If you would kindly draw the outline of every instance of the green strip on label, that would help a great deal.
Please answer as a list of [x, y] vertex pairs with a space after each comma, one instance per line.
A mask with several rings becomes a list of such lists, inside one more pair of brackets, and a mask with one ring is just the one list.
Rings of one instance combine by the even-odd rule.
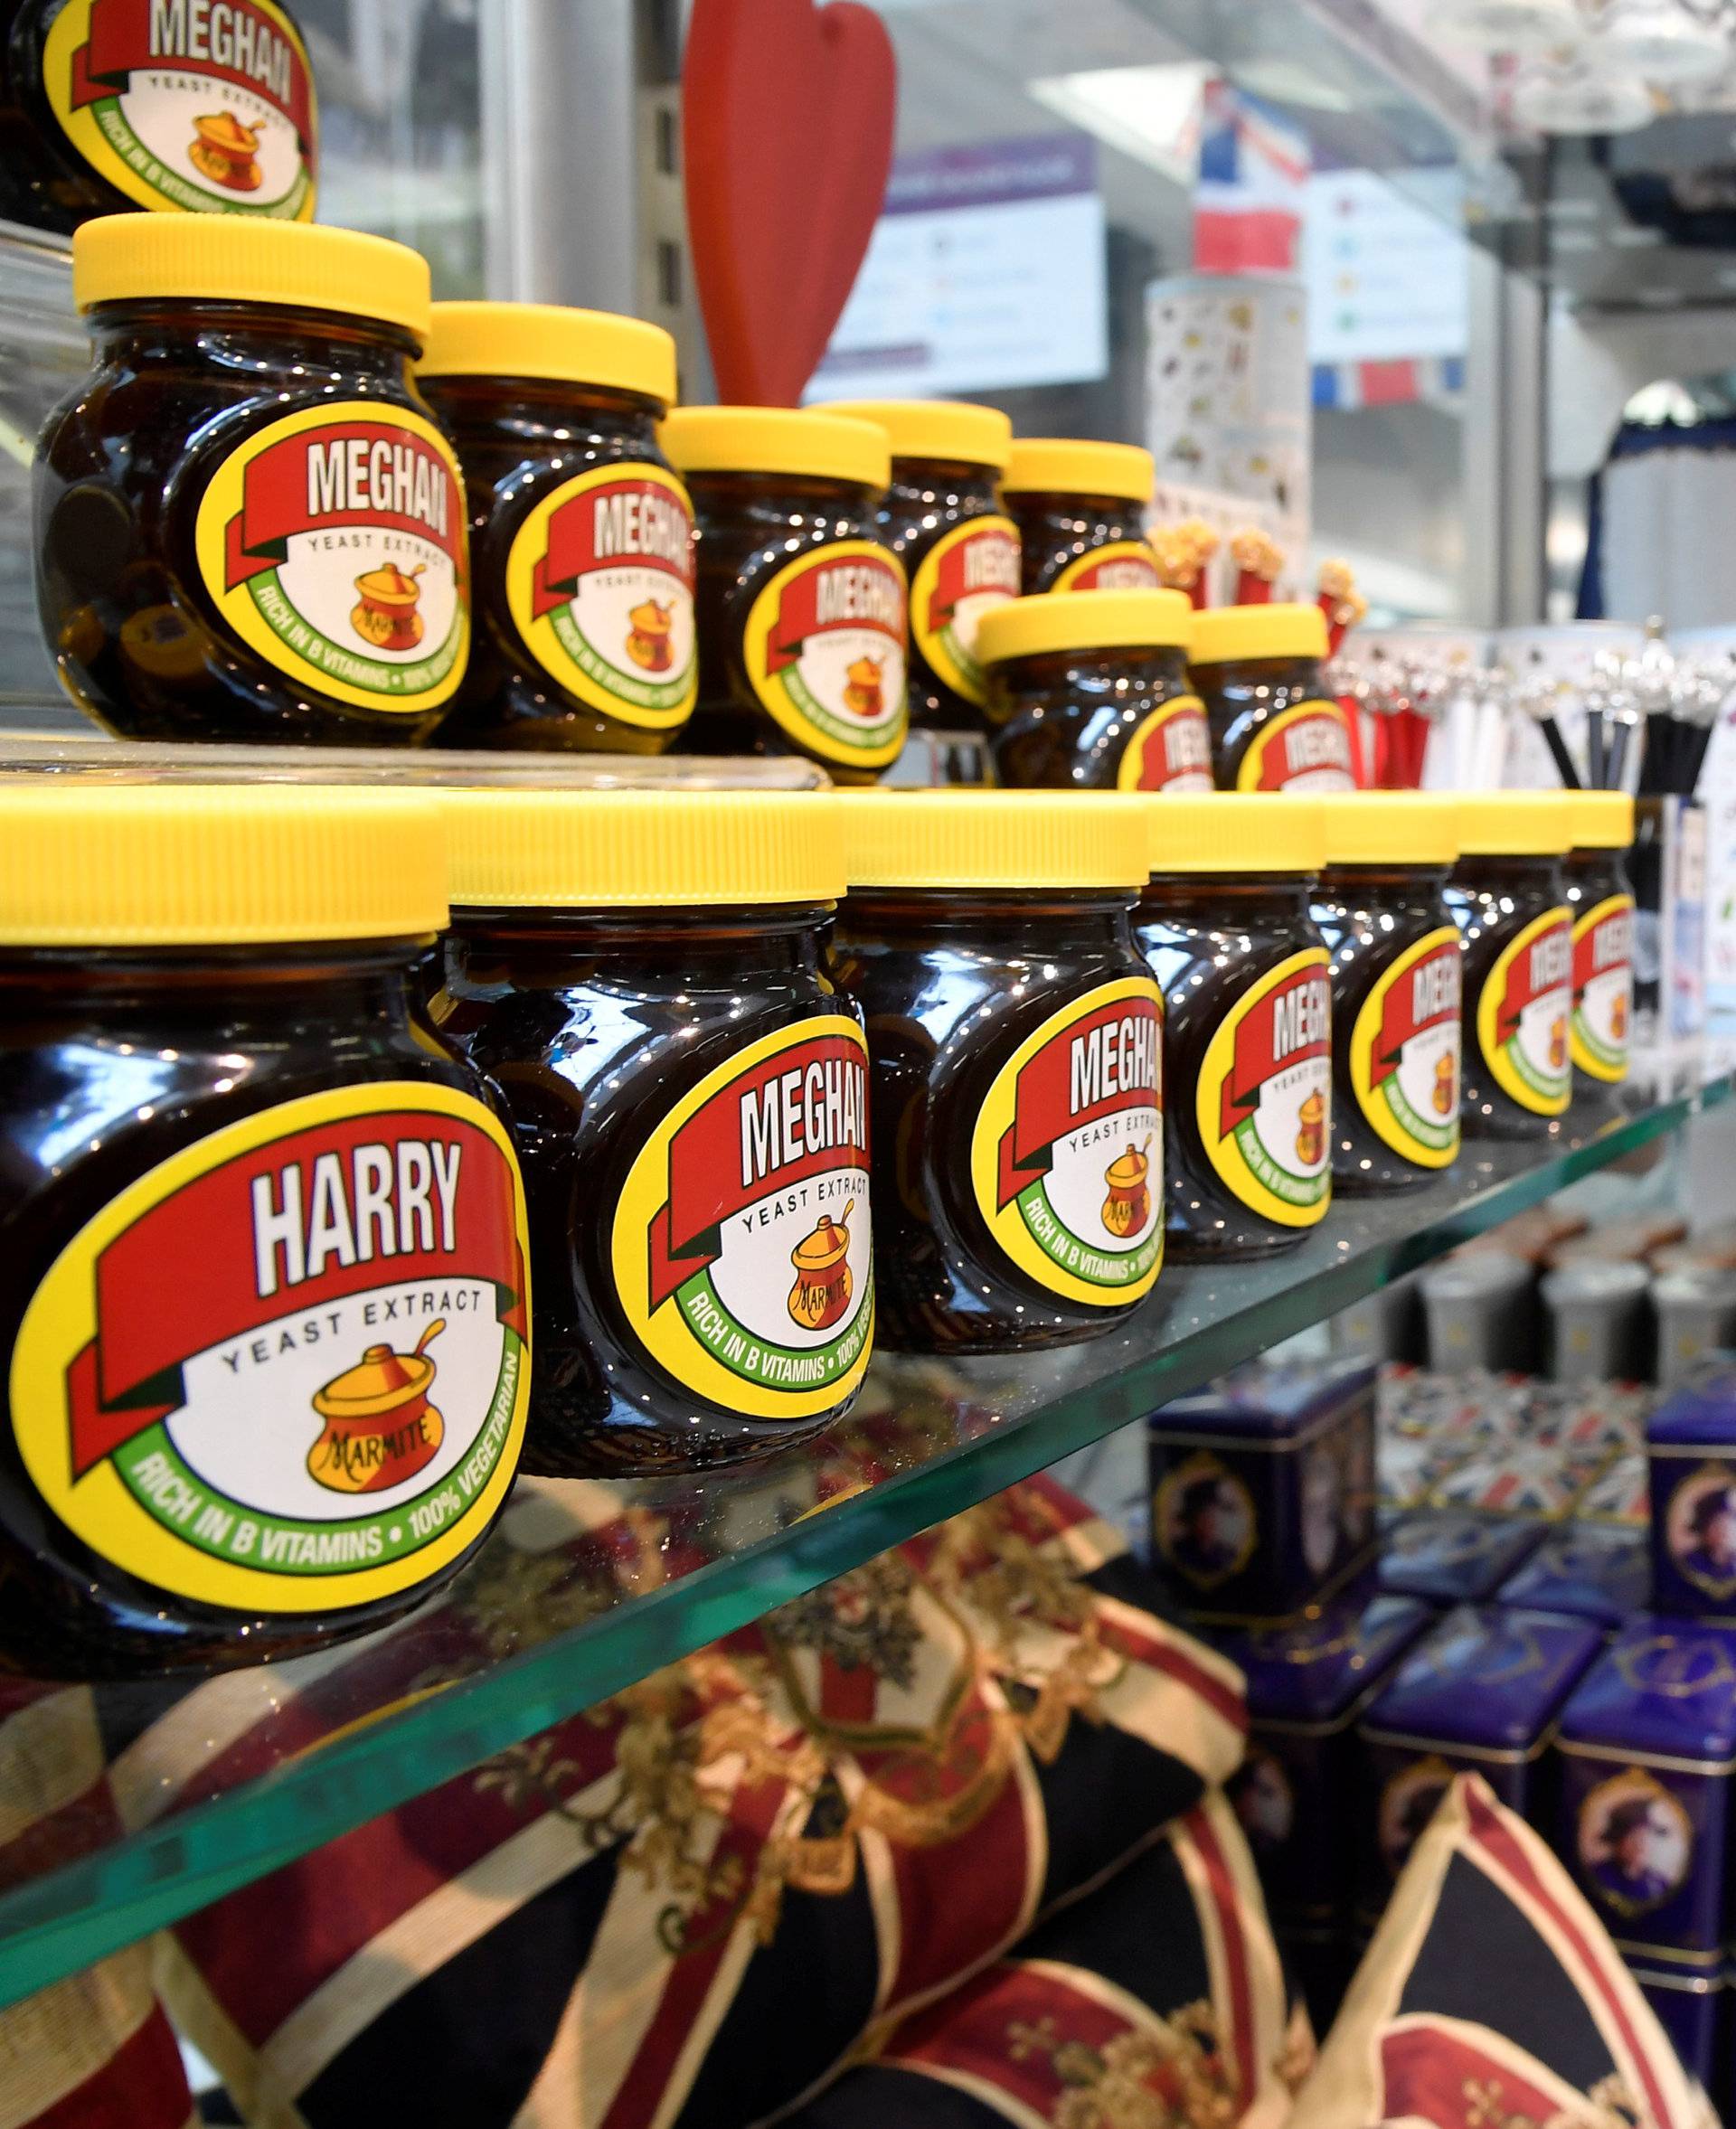
[[1057, 1266], [1076, 1276], [1107, 1287], [1127, 1286], [1145, 1277], [1158, 1260], [1165, 1238], [1161, 1218], [1150, 1236], [1134, 1250], [1124, 1255], [1101, 1251], [1080, 1240], [1061, 1221], [1049, 1200], [1041, 1178], [1020, 1192], [1015, 1201], [1033, 1240]]
[[797, 667], [792, 667], [777, 676], [777, 684], [782, 685], [796, 709], [821, 732], [838, 744], [854, 750], [868, 751], [882, 747], [896, 726], [896, 719], [885, 721], [881, 728], [871, 730], [850, 725], [820, 702], [802, 681]]
[[1572, 1032], [1594, 1060], [1614, 1071], [1624, 1069], [1628, 1062], [1627, 1048], [1612, 1049], [1593, 1031], [1581, 1010], [1576, 1009], [1572, 1017]]
[[1305, 1210], [1321, 1202], [1329, 1186], [1329, 1176], [1325, 1173], [1315, 1178], [1298, 1178], [1278, 1165], [1272, 1158], [1260, 1138], [1251, 1116], [1238, 1126], [1234, 1135], [1250, 1171], [1267, 1191], [1284, 1202]]
[[108, 98], [92, 106], [98, 126], [117, 155], [146, 183], [185, 212], [218, 212], [267, 219], [295, 219], [307, 200], [311, 182], [304, 165], [295, 184], [282, 199], [264, 204], [252, 204], [238, 197], [232, 201], [218, 193], [194, 186], [164, 165], [128, 127], [116, 98]]
[[807, 1349], [780, 1346], [747, 1331], [722, 1303], [708, 1271], [699, 1273], [679, 1288], [679, 1305], [690, 1329], [723, 1366], [746, 1381], [774, 1390], [824, 1389], [848, 1373], [862, 1354], [873, 1321], [873, 1276], [870, 1272], [855, 1315], [837, 1338], [826, 1346]]
[[1504, 1047], [1505, 1054], [1515, 1074], [1527, 1088], [1543, 1098], [1551, 1101], [1558, 1100], [1570, 1089], [1571, 1077], [1566, 1071], [1556, 1077], [1546, 1077], [1537, 1070], [1515, 1034]]
[[645, 710], [669, 711], [677, 708], [684, 700], [691, 677], [691, 664], [667, 682], [655, 683], [638, 681], [599, 654], [578, 627], [570, 604], [555, 609], [550, 617], [556, 637], [575, 664], [598, 685], [625, 702]]
[[332, 679], [381, 694], [420, 697], [436, 688], [451, 673], [459, 655], [460, 631], [457, 617], [442, 645], [428, 657], [410, 665], [395, 666], [361, 657], [331, 642], [300, 615], [283, 590], [275, 569], [255, 579], [249, 588], [263, 617], [286, 645]]
[[1431, 1150], [1443, 1151], [1456, 1144], [1460, 1135], [1457, 1120], [1449, 1124], [1425, 1118], [1417, 1113], [1408, 1101], [1394, 1074], [1378, 1091], [1385, 1099], [1392, 1116], [1401, 1129]]

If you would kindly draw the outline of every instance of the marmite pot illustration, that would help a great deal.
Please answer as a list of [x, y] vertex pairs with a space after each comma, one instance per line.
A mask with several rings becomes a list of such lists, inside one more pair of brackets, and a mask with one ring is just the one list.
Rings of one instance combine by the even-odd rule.
[[356, 578], [354, 584], [361, 601], [352, 611], [351, 620], [358, 634], [375, 647], [387, 650], [410, 650], [422, 640], [425, 624], [416, 609], [421, 593], [419, 579], [427, 565], [418, 562], [407, 572], [388, 562]]
[[210, 182], [238, 192], [254, 192], [261, 185], [264, 176], [256, 159], [259, 133], [226, 110], [195, 118], [195, 137], [188, 150], [189, 162]]
[[1438, 1114], [1445, 1117], [1452, 1114], [1458, 1099], [1458, 1079], [1457, 1062], [1453, 1054], [1440, 1056], [1437, 1062], [1435, 1082], [1431, 1093], [1432, 1105]]
[[1297, 1155], [1303, 1165], [1312, 1167], [1323, 1160], [1325, 1150], [1326, 1104], [1322, 1094], [1317, 1090], [1309, 1094], [1301, 1105], [1298, 1114], [1299, 1127], [1296, 1142]]
[[417, 1475], [436, 1455], [445, 1433], [444, 1417], [428, 1399], [438, 1366], [423, 1351], [445, 1329], [445, 1318], [436, 1318], [407, 1355], [383, 1343], [368, 1346], [359, 1362], [325, 1385], [311, 1400], [326, 1427], [308, 1455], [307, 1470], [318, 1484], [333, 1491], [356, 1494], [386, 1491]]
[[1564, 1069], [1568, 1060], [1568, 1024], [1565, 1017], [1559, 1016], [1551, 1022], [1549, 1039], [1549, 1060], [1551, 1067], [1557, 1069]]
[[790, 1255], [798, 1277], [788, 1296], [788, 1308], [793, 1321], [811, 1331], [826, 1330], [844, 1319], [854, 1290], [847, 1258], [850, 1238], [846, 1228], [855, 1201], [848, 1199], [841, 1219], [835, 1223], [827, 1213]]
[[634, 663], [648, 672], [668, 672], [673, 663], [671, 635], [674, 606], [663, 604], [653, 598], [629, 608], [628, 617], [631, 626], [627, 641], [627, 654]]
[[1100, 1216], [1106, 1230], [1119, 1238], [1143, 1229], [1150, 1216], [1148, 1138], [1137, 1147], [1130, 1147], [1116, 1158], [1104, 1172], [1109, 1192]]
[[844, 692], [845, 706], [866, 719], [878, 719], [882, 712], [882, 679], [883, 660], [865, 655], [854, 661], [847, 668], [847, 683]]

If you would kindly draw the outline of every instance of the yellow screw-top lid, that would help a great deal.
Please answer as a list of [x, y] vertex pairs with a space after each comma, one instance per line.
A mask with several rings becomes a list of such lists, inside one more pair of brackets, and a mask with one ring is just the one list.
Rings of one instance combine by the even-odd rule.
[[418, 367], [420, 374], [535, 378], [637, 393], [668, 407], [677, 391], [676, 348], [672, 335], [658, 325], [616, 314], [560, 306], [503, 302], [466, 301], [435, 303], [429, 338]]
[[1010, 419], [995, 410], [960, 400], [903, 400], [827, 402], [820, 411], [870, 421], [887, 430], [892, 457], [958, 461], [1000, 470], [1005, 466], [1013, 437]]
[[1635, 801], [1628, 793], [1616, 791], [1582, 791], [1568, 794], [1572, 849], [1626, 849], [1633, 843], [1635, 830]]
[[1004, 490], [1109, 496], [1146, 504], [1152, 499], [1156, 465], [1150, 451], [1139, 447], [1117, 443], [1055, 438], [1014, 438], [1001, 485]]
[[411, 937], [438, 931], [448, 918], [439, 807], [430, 796], [336, 788], [88, 783], [11, 779], [0, 786], [0, 941], [9, 946], [64, 947], [214, 946]]
[[382, 237], [321, 225], [226, 215], [126, 213], [87, 221], [75, 231], [72, 244], [74, 298], [80, 311], [110, 302], [175, 299], [274, 304], [356, 316], [403, 327], [421, 344], [428, 339], [431, 302], [429, 268], [420, 252]]
[[1574, 822], [1570, 795], [1563, 792], [1495, 791], [1467, 796], [1458, 800], [1460, 855], [1561, 855], [1572, 846]]
[[1171, 589], [1140, 589], [1057, 592], [1005, 601], [989, 608], [979, 617], [976, 652], [981, 663], [991, 664], [1052, 652], [1079, 649], [1150, 647], [1185, 648], [1191, 637], [1194, 609], [1185, 595]]
[[1006, 791], [867, 790], [841, 793], [849, 882], [853, 888], [1022, 890], [1137, 887], [1145, 879], [1143, 824], [1138, 799], [1111, 794]]
[[1458, 853], [1458, 807], [1455, 799], [1420, 793], [1359, 792], [1323, 798], [1328, 865], [1390, 864], [1443, 867], [1452, 864]]
[[844, 893], [843, 832], [833, 794], [729, 791], [558, 791], [511, 788], [443, 792], [452, 900], [457, 908], [637, 908], [756, 905], [833, 901]]
[[1316, 605], [1279, 603], [1210, 608], [1196, 615], [1189, 661], [1196, 666], [1252, 659], [1326, 659], [1329, 647], [1326, 617]]
[[680, 472], [737, 471], [836, 479], [883, 489], [889, 483], [891, 454], [886, 431], [875, 424], [825, 412], [731, 406], [675, 409], [664, 420], [659, 433], [665, 454]]
[[1153, 874], [1318, 873], [1326, 861], [1326, 829], [1322, 802], [1296, 795], [1227, 793], [1167, 796], [1143, 800], [1148, 870]]

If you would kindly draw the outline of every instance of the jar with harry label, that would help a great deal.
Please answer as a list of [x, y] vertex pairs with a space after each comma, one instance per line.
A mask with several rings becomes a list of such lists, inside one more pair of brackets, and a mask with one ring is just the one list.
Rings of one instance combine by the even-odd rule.
[[1154, 460], [1144, 447], [1121, 444], [1055, 438], [1014, 438], [1001, 485], [1007, 509], [1019, 526], [1023, 554], [1022, 585], [1025, 595], [1067, 590], [1158, 589], [1162, 584], [1156, 560], [1146, 535], [1145, 515], [1153, 496]]
[[907, 731], [908, 597], [903, 566], [879, 534], [876, 520], [891, 474], [886, 432], [873, 424], [827, 413], [741, 407], [675, 409], [661, 427], [664, 447], [690, 488], [698, 531], [695, 591], [700, 685], [698, 704], [684, 739], [685, 751], [724, 754], [800, 754], [817, 761], [840, 783], [870, 783], [900, 755]]
[[1309, 905], [1326, 848], [1320, 805], [1298, 797], [1219, 794], [1144, 801], [1150, 877], [1136, 917], [1136, 936], [1164, 994], [1165, 1076], [1184, 1094], [1172, 1120], [1167, 1190], [1169, 1245], [1178, 1259], [1245, 1260], [1291, 1248], [1326, 1215], [1332, 1192], [1332, 1013], [1328, 955]]
[[875, 1294], [867, 1129], [867, 1056], [858, 1012], [835, 988], [826, 952], [833, 909], [844, 888], [838, 801], [828, 794], [514, 789], [447, 795], [454, 914], [432, 1020], [499, 1088], [510, 1111], [528, 1191], [539, 1344], [524, 1467], [561, 1476], [705, 1468], [802, 1440], [843, 1414], [861, 1384], [873, 1340]]
[[1138, 802], [1109, 795], [890, 792], [843, 800], [851, 888], [838, 923], [837, 982], [865, 1015], [872, 1054], [871, 1102], [882, 1343], [903, 1352], [1014, 1352], [1067, 1343], [1107, 1328], [1152, 1289], [1163, 1260], [1164, 1129], [1160, 996], [1128, 928], [1145, 846]]
[[663, 456], [656, 427], [676, 392], [675, 344], [660, 327], [609, 314], [524, 303], [437, 303], [417, 380], [462, 459], [469, 510], [476, 625], [467, 674], [439, 736], [443, 746], [656, 753], [667, 748], [691, 714], [698, 687], [693, 604], [693, 523], [687, 492]]
[[0, 1435], [0, 1669], [90, 1678], [261, 1663], [391, 1622], [450, 1578], [479, 1546], [511, 1487], [525, 1422], [531, 1365], [524, 1201], [510, 1140], [475, 1072], [439, 1044], [415, 1015], [410, 972], [447, 918], [440, 820], [433, 800], [340, 790], [55, 784], [0, 789], [0, 1248], [9, 1420]]
[[1249, 793], [1293, 793], [1321, 796], [1355, 789], [1347, 723], [1341, 704], [1326, 695], [1321, 668], [1329, 650], [1326, 618], [1315, 605], [1277, 604], [1212, 608], [1197, 614], [1189, 654], [1192, 679], [1207, 708], [1220, 789]]
[[96, 343], [96, 369], [52, 420], [37, 454], [33, 495], [40, 615], [63, 683], [81, 708], [121, 737], [155, 740], [379, 746], [422, 742], [439, 722], [464, 677], [470, 632], [469, 569], [462, 481], [456, 457], [410, 373], [429, 328], [429, 267], [418, 253], [374, 236], [293, 223], [128, 214], [85, 223], [73, 237], [74, 293]]
[[1633, 950], [1635, 900], [1626, 860], [1634, 840], [1636, 802], [1625, 792], [1583, 791], [1568, 795], [1572, 846], [1563, 864], [1565, 897], [1573, 921], [1573, 1013], [1571, 1033], [1571, 1060], [1589, 1094], [1621, 1083], [1628, 1073], [1633, 1012]]

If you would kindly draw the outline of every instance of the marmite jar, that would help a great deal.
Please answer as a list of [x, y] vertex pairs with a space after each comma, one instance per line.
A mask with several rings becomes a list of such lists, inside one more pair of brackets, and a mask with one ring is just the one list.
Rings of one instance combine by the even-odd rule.
[[309, 221], [316, 205], [316, 125], [315, 91], [307, 52], [294, 16], [276, 0], [241, 0], [213, 5], [160, 0], [0, 0], [0, 217], [65, 234], [90, 217], [138, 209]]
[[1567, 796], [1572, 846], [1563, 865], [1564, 898], [1571, 914], [1573, 929], [1573, 1005], [1571, 1030], [1571, 1060], [1592, 1091], [1621, 1081], [1628, 1076], [1633, 1013], [1633, 942], [1635, 901], [1626, 860], [1634, 839], [1635, 802], [1623, 792], [1581, 791]]
[[826, 413], [741, 407], [676, 409], [662, 426], [664, 447], [690, 488], [698, 529], [696, 593], [701, 693], [684, 746], [699, 754], [805, 754], [841, 783], [872, 782], [901, 752], [907, 730], [907, 602], [904, 568], [879, 533], [876, 520], [891, 474], [886, 433], [875, 425]]
[[1325, 795], [1355, 789], [1348, 729], [1341, 704], [1325, 695], [1321, 667], [1329, 649], [1326, 618], [1316, 605], [1275, 604], [1209, 608], [1196, 615], [1189, 657], [1193, 680], [1207, 708], [1220, 788], [1237, 792]]
[[1561, 862], [1573, 833], [1568, 798], [1561, 793], [1492, 792], [1458, 801], [1459, 861], [1448, 883], [1447, 900], [1461, 936], [1467, 1024], [1461, 1116], [1467, 1136], [1519, 1139], [1552, 1136], [1571, 1099], [1574, 941]]
[[826, 794], [516, 790], [451, 794], [447, 801], [454, 912], [431, 1019], [499, 1088], [510, 1110], [528, 1190], [539, 1341], [525, 1468], [554, 1474], [650, 1473], [708, 1467], [798, 1441], [843, 1414], [863, 1378], [873, 1334], [875, 1294], [868, 1150], [867, 1055], [859, 1013], [834, 986], [826, 942], [844, 878], [836, 799]]
[[956, 1352], [1028, 1351], [1076, 1341], [1109, 1327], [1153, 1287], [1163, 1258], [1164, 1135], [1160, 995], [1136, 947], [1128, 923], [1144, 856], [1139, 803], [1107, 795], [913, 792], [863, 795], [843, 801], [851, 886], [839, 922], [837, 982], [866, 1016], [873, 1060], [871, 1107], [882, 1342], [898, 1351]]
[[1208, 792], [1213, 787], [1210, 740], [1203, 704], [1189, 688], [1185, 664], [1194, 610], [1184, 594], [1165, 589], [1052, 594], [1006, 603], [984, 617], [978, 645], [989, 674], [988, 713], [996, 778], [1009, 787]]
[[1155, 464], [1148, 450], [1123, 444], [1051, 438], [1018, 438], [1014, 441], [1001, 484], [1006, 507], [1019, 526], [1023, 558], [1022, 584], [1024, 594], [1070, 590], [1158, 589], [1162, 579], [1146, 532], [1145, 513], [1152, 499]]
[[438, 303], [418, 382], [460, 455], [468, 502], [476, 622], [467, 672], [439, 736], [443, 746], [656, 753], [665, 749], [690, 716], [697, 692], [692, 512], [685, 488], [663, 457], [656, 426], [676, 393], [675, 344], [661, 327], [609, 314], [523, 303]]
[[1179, 1097], [1171, 1122], [1167, 1186], [1168, 1243], [1178, 1259], [1240, 1260], [1263, 1257], [1297, 1245], [1327, 1213], [1332, 1190], [1332, 1006], [1328, 953], [1309, 906], [1326, 849], [1322, 809], [1304, 798], [1216, 794], [1145, 802], [1150, 878], [1136, 917], [1136, 936], [1165, 996], [1165, 1076]]
[[418, 253], [375, 236], [290, 223], [137, 214], [87, 222], [73, 238], [74, 290], [96, 344], [96, 369], [51, 420], [38, 452], [33, 488], [39, 605], [49, 645], [67, 690], [98, 721], [123, 737], [151, 740], [382, 746], [426, 740], [463, 680], [469, 640], [469, 579], [464, 495], [457, 458], [410, 376], [429, 328], [429, 268]]
[[1314, 918], [1330, 955], [1333, 1013], [1332, 1172], [1335, 1190], [1350, 1194], [1390, 1193], [1421, 1184], [1456, 1160], [1459, 1146], [1461, 956], [1458, 931], [1444, 900], [1447, 876], [1458, 853], [1455, 802], [1419, 794], [1358, 793], [1323, 801], [1327, 862], [1312, 903]]
[[513, 1145], [474, 1071], [437, 1042], [412, 1011], [411, 967], [447, 918], [439, 815], [432, 800], [351, 791], [96, 785], [59, 782], [0, 789], [0, 1264], [9, 1419], [0, 1434], [0, 1666], [33, 1674], [90, 1677], [260, 1663], [392, 1621], [451, 1578], [479, 1544], [510, 1490], [524, 1431], [530, 1381], [528, 1239]]
[[997, 485], [1011, 447], [1011, 423], [1004, 414], [988, 408], [941, 400], [829, 404], [824, 411], [874, 422], [887, 432], [891, 451], [891, 483], [876, 519], [881, 536], [903, 564], [910, 586], [910, 721], [912, 728], [982, 739], [986, 679], [976, 645], [980, 620], [1020, 592], [1019, 529], [1004, 509]]

